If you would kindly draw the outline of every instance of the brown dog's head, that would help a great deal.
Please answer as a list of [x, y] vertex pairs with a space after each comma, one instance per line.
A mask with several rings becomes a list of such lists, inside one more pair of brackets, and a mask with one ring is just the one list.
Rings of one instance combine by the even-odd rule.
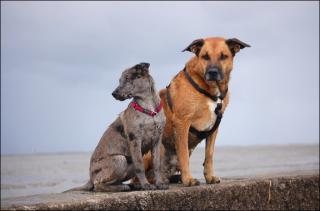
[[207, 38], [205, 39], [199, 39], [195, 40], [186, 48], [182, 51], [189, 51], [195, 53], [198, 58], [197, 65], [200, 65], [199, 69], [203, 75], [206, 81], [213, 81], [220, 82], [226, 79], [228, 80], [231, 71], [233, 67], [233, 59], [237, 52], [246, 47], [250, 47], [251, 46], [235, 38], [230, 39], [218, 38]]
[[119, 86], [114, 90], [112, 94], [115, 99], [122, 101], [130, 98], [135, 97], [143, 96], [145, 92], [153, 88], [153, 80], [149, 73], [149, 63], [141, 63], [127, 69], [123, 72], [119, 81]]

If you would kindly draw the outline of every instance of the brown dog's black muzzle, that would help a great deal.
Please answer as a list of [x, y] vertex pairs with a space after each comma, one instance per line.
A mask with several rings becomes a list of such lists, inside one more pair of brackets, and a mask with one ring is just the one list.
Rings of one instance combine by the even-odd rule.
[[206, 72], [205, 73], [205, 79], [208, 81], [222, 81], [224, 79], [224, 75], [220, 68], [218, 66], [214, 65], [209, 65], [207, 68]]

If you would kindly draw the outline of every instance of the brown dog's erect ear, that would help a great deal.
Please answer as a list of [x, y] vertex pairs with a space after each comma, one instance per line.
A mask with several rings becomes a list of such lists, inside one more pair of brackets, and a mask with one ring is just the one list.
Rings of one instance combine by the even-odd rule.
[[233, 55], [233, 56], [242, 49], [246, 47], [251, 47], [250, 45], [241, 41], [236, 38], [231, 38], [233, 39], [228, 39], [227, 38], [226, 43], [229, 47], [229, 48], [231, 51]]
[[204, 43], [204, 40], [202, 39], [199, 39], [195, 40], [186, 48], [181, 52], [188, 51], [195, 53], [198, 57], [198, 55]]

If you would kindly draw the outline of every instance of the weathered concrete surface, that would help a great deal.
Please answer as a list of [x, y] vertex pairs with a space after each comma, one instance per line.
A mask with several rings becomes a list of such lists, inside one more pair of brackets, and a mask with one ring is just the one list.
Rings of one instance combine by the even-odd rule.
[[63, 210], [69, 209], [76, 210], [80, 209], [101, 210], [110, 209], [114, 210], [137, 209], [141, 210], [146, 209], [163, 210], [192, 209], [242, 209], [246, 210], [255, 209], [273, 209], [315, 210], [319, 210], [319, 175], [310, 175], [306, 176], [289, 176], [249, 179], [242, 178], [234, 179], [225, 178], [220, 184], [209, 185], [203, 184], [196, 187], [182, 187], [182, 185], [172, 185], [169, 190], [147, 191], [140, 191], [121, 193], [102, 193], [76, 192], [56, 194], [38, 195], [5, 200], [1, 202], [1, 209], [19, 209], [30, 210], [28, 209], [43, 210], [45, 209], [54, 210], [58, 209]]

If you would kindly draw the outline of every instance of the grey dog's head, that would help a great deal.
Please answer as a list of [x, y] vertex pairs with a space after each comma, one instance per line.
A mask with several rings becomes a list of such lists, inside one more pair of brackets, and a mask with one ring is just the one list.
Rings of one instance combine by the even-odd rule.
[[112, 94], [115, 99], [122, 101], [134, 97], [143, 97], [144, 93], [149, 90], [153, 89], [153, 80], [149, 74], [149, 68], [150, 64], [148, 63], [141, 63], [123, 71], [123, 72], [119, 81], [119, 83], [118, 87], [114, 90]]

